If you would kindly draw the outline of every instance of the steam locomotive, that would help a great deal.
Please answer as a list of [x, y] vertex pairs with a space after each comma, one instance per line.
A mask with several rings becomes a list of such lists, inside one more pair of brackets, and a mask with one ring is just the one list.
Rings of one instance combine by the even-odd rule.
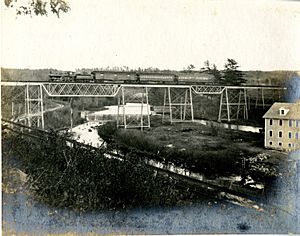
[[60, 82], [91, 83], [98, 83], [121, 84], [127, 83], [130, 84], [213, 84], [214, 80], [213, 76], [208, 74], [199, 72], [195, 73], [186, 73], [180, 72], [176, 73], [154, 72], [140, 72], [132, 71], [128, 72], [120, 71], [93, 71], [90, 73], [77, 73], [73, 72], [53, 73], [49, 74], [50, 81], [55, 82]]

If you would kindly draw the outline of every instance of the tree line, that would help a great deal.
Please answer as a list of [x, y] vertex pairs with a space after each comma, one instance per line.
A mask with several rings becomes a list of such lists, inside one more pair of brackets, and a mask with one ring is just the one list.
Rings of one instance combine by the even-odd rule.
[[[203, 72], [205, 72], [214, 76], [215, 82], [216, 84], [225, 85], [240, 85], [244, 83], [246, 83], [245, 75], [239, 68], [238, 62], [236, 60], [228, 58], [224, 66], [224, 70], [219, 70], [215, 64], [211, 64], [208, 59], [204, 63], [204, 67], [203, 67], [198, 71]], [[188, 67], [182, 71], [184, 72], [188, 72], [193, 73], [191, 72], [196, 72], [195, 68], [197, 68], [192, 64], [191, 63]]]

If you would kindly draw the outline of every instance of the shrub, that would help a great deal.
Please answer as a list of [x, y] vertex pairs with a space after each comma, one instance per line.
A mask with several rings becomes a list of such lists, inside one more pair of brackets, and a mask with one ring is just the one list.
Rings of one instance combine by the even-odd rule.
[[98, 127], [98, 133], [99, 135], [105, 142], [109, 144], [113, 142], [116, 134], [118, 130], [117, 127], [116, 122], [107, 122], [107, 123], [103, 125]]
[[104, 152], [107, 150], [101, 149], [89, 149], [78, 144], [72, 148], [67, 145], [64, 139], [52, 133], [47, 139], [34, 139], [15, 137], [13, 141], [15, 145], [14, 148], [15, 155], [19, 157], [23, 164], [23, 170], [29, 175], [28, 184], [35, 194], [37, 198], [46, 203], [54, 206], [69, 207], [81, 210], [128, 208], [138, 206], [145, 206], [162, 205], [166, 206], [175, 204], [179, 201], [186, 199], [190, 199], [190, 193], [187, 187], [183, 189], [184, 194], [179, 194], [179, 190], [177, 186], [177, 181], [173, 179], [155, 172], [152, 168], [150, 168], [141, 160], [140, 155], [133, 151], [129, 151], [124, 157], [123, 161], [118, 159], [105, 157]]
[[167, 162], [173, 163], [178, 166], [182, 166], [192, 171], [204, 174], [208, 177], [220, 176], [224, 176], [241, 173], [241, 166], [240, 162], [242, 154], [236, 152], [225, 150], [223, 152], [213, 151], [206, 151], [190, 150], [182, 151], [175, 149], [166, 149], [161, 154], [164, 160]]
[[134, 149], [142, 151], [151, 153], [156, 154], [162, 149], [161, 145], [153, 138], [151, 137], [147, 137], [142, 133], [140, 131], [134, 130], [120, 130], [115, 137], [115, 142], [117, 146], [117, 147], [121, 148], [125, 152], [129, 150]]

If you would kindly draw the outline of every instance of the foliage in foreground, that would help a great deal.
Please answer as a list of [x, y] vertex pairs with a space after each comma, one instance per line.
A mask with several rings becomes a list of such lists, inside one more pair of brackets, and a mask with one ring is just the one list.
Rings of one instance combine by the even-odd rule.
[[47, 137], [47, 140], [22, 137], [12, 136], [4, 137], [3, 146], [9, 146], [13, 143], [14, 151], [13, 155], [19, 157], [22, 163], [22, 168], [28, 175], [28, 185], [30, 188], [41, 201], [53, 206], [65, 207], [69, 207], [81, 210], [112, 209], [119, 209], [140, 206], [153, 206], [158, 205], [169, 206], [197, 197], [190, 193], [187, 188], [178, 187], [176, 180], [160, 174], [151, 169], [144, 164], [139, 157], [129, 151], [124, 157], [124, 161], [117, 159], [105, 157], [104, 150], [88, 149], [80, 145], [69, 147], [63, 139], [55, 135]]

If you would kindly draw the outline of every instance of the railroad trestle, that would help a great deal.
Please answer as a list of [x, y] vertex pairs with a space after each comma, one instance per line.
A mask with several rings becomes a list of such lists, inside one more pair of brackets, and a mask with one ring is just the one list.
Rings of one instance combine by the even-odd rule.
[[[45, 128], [44, 119], [44, 98], [49, 97], [116, 97], [118, 102], [118, 108], [117, 123], [118, 127], [129, 128], [150, 128], [150, 116], [151, 116], [149, 96], [149, 90], [158, 88], [164, 89], [163, 106], [163, 113], [162, 117], [163, 121], [169, 120], [170, 123], [181, 122], [194, 122], [194, 111], [193, 96], [201, 95], [213, 96], [219, 99], [219, 110], [217, 118], [219, 122], [224, 121], [228, 122], [239, 119], [248, 119], [248, 113], [251, 108], [260, 106], [264, 108], [269, 106], [276, 101], [282, 101], [286, 88], [261, 86], [227, 86], [205, 85], [177, 85], [155, 84], [107, 84], [85, 83], [26, 82], [1, 82], [2, 100], [2, 105], [9, 103], [11, 104], [11, 119], [32, 127], [36, 127]], [[141, 114], [133, 119], [129, 111], [126, 107], [127, 103], [138, 104]], [[16, 106], [21, 102], [23, 106]]]

